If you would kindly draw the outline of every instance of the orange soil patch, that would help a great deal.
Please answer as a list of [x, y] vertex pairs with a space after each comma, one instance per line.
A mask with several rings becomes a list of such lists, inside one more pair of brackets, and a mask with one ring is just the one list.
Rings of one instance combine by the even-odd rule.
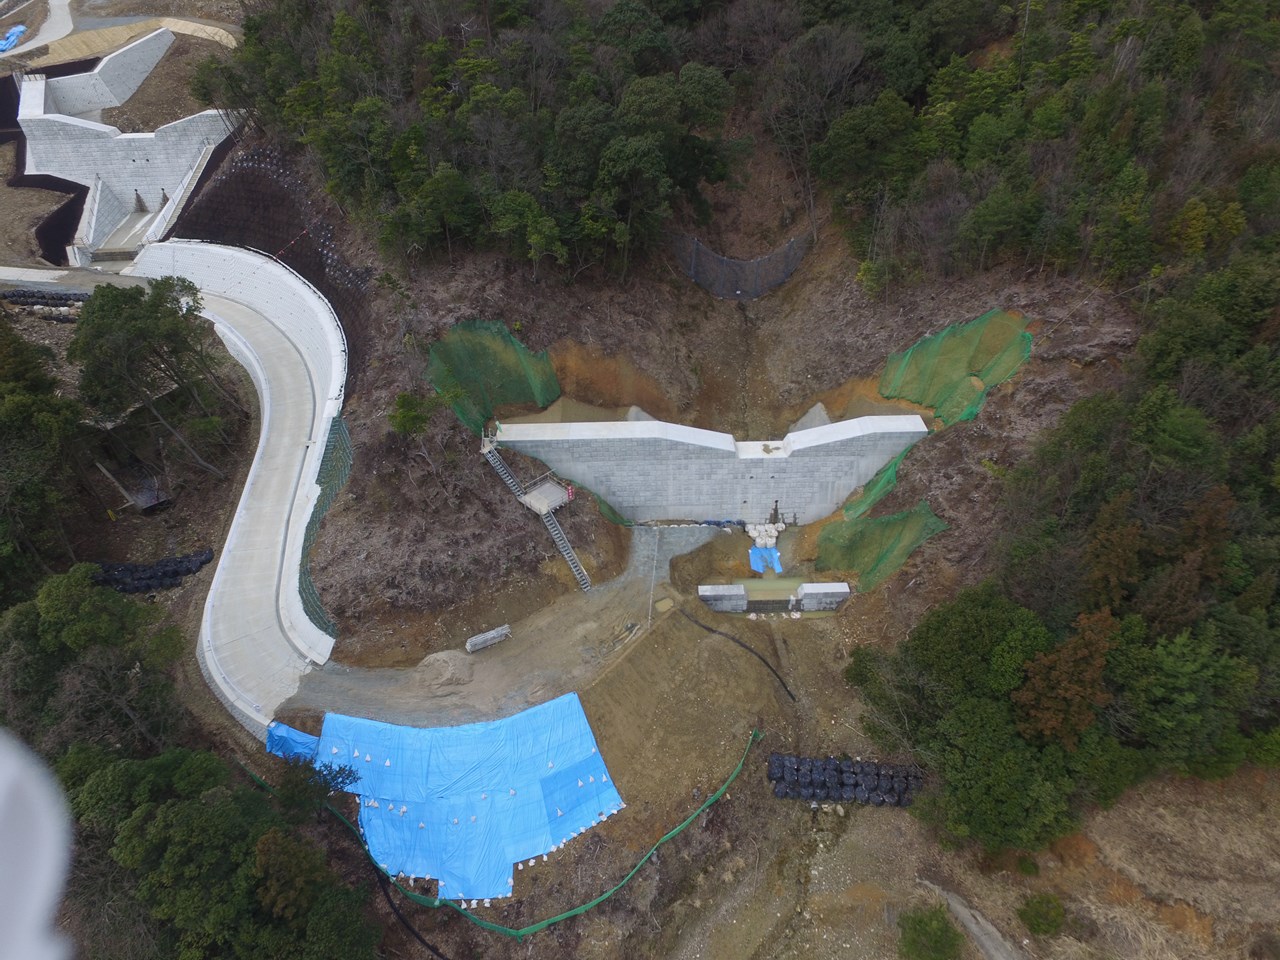
[[551, 346], [549, 353], [564, 395], [589, 401], [597, 406], [618, 407], [637, 406], [656, 418], [667, 420], [677, 420], [678, 411], [665, 390], [656, 380], [642, 373], [625, 357], [604, 355], [595, 349], [572, 341], [562, 340]]
[[[1183, 901], [1162, 902], [1149, 895], [1141, 886], [1100, 860], [1100, 849], [1094, 841], [1082, 834], [1075, 834], [1056, 841], [1050, 848], [1066, 869], [1084, 875], [1081, 879], [1094, 881], [1104, 890], [1107, 901], [1123, 907], [1137, 907], [1145, 910], [1168, 928], [1194, 939], [1206, 947], [1214, 943], [1214, 918]], [[1060, 877], [1057, 885], [1066, 893], [1068, 885], [1061, 883], [1066, 877]], [[1079, 886], [1072, 882], [1071, 887]]]
[[837, 386], [809, 398], [802, 403], [785, 408], [784, 413], [793, 423], [820, 401], [834, 421], [865, 416], [902, 415], [915, 413], [931, 424], [935, 415], [933, 410], [904, 399], [888, 400], [881, 396], [878, 388], [879, 376], [850, 379]]

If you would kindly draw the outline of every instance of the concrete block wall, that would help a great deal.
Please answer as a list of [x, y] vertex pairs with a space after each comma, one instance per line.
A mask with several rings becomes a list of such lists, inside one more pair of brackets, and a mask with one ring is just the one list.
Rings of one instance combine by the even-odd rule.
[[174, 34], [167, 29], [161, 29], [139, 39], [102, 59], [92, 72], [46, 80], [44, 112], [48, 114], [62, 114], [76, 117], [96, 113], [102, 109], [121, 105], [130, 98], [162, 58], [174, 41]]
[[786, 522], [810, 523], [830, 514], [856, 489], [869, 481], [882, 466], [928, 432], [919, 416], [862, 417], [791, 433], [781, 441], [734, 442], [733, 436], [659, 421], [503, 425], [496, 436], [499, 444], [542, 461], [559, 475], [589, 488], [634, 521], [730, 519], [766, 523], [776, 503]]
[[835, 611], [852, 595], [848, 583], [838, 583], [804, 583], [800, 585], [795, 594], [799, 609], [803, 612]]
[[748, 601], [745, 586], [740, 584], [731, 585], [699, 585], [698, 590], [699, 599], [711, 609], [718, 612], [729, 613], [743, 613], [747, 611]]

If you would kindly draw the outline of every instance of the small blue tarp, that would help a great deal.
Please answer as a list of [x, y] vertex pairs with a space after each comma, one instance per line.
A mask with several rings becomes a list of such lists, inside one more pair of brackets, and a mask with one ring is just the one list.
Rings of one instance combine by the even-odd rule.
[[289, 760], [301, 759], [314, 763], [319, 743], [319, 738], [273, 720], [267, 727], [266, 748], [268, 752]]
[[0, 41], [0, 52], [5, 52], [16, 46], [20, 39], [25, 33], [27, 29], [24, 25], [18, 25], [9, 29], [5, 36]]
[[374, 860], [390, 875], [438, 879], [441, 898], [474, 899], [510, 896], [514, 883], [513, 863], [546, 854], [624, 807], [603, 760], [576, 693], [570, 693], [505, 719], [452, 727], [416, 728], [333, 714], [326, 715], [315, 762], [350, 765], [361, 777], [350, 789], [360, 797], [360, 826]]
[[779, 553], [776, 548], [751, 547], [749, 551], [750, 564], [753, 571], [763, 573], [767, 567], [771, 567], [775, 572], [780, 574], [782, 570]]

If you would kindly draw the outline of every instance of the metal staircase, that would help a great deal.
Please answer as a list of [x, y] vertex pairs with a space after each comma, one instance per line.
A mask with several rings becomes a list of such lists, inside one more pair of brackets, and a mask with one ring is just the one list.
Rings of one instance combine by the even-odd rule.
[[524, 487], [507, 465], [499, 453], [496, 446], [490, 438], [486, 436], [482, 441], [482, 454], [496, 472], [512, 492], [518, 497], [523, 497], [526, 492]]
[[575, 552], [554, 515], [549, 512], [540, 515], [553, 540], [573, 572], [576, 579], [582, 590], [586, 591], [591, 589], [591, 581], [578, 559]]
[[[559, 550], [571, 569], [582, 590], [590, 590], [591, 582], [564, 532], [552, 512], [541, 512], [536, 510]], [[508, 466], [499, 453], [494, 438], [487, 434], [482, 438], [481, 453], [510, 490], [528, 507], [525, 487]]]

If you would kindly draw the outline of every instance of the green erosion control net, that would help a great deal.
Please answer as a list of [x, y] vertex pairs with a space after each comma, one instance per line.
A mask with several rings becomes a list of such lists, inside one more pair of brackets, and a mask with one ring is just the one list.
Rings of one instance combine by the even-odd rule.
[[897, 571], [916, 548], [932, 536], [946, 529], [947, 525], [935, 515], [926, 502], [922, 501], [912, 509], [880, 518], [870, 519], [864, 517], [832, 523], [821, 530], [818, 539], [817, 569], [821, 571], [834, 570], [857, 571], [857, 592], [867, 592]]
[[348, 479], [353, 464], [353, 450], [347, 426], [342, 418], [336, 417], [331, 421], [329, 433], [317, 478], [321, 491], [306, 526], [299, 577], [300, 592], [305, 613], [314, 625], [331, 637], [337, 638], [337, 628], [324, 609], [310, 574], [309, 568], [311, 551], [322, 520]]
[[974, 418], [981, 407], [988, 389], [1011, 377], [1030, 356], [1032, 337], [1026, 330], [1027, 320], [1023, 315], [993, 310], [970, 322], [950, 326], [920, 341], [904, 352], [890, 356], [879, 385], [880, 394], [888, 399], [902, 398], [934, 409], [936, 417], [948, 425]]
[[560, 396], [560, 385], [546, 351], [534, 354], [518, 341], [502, 323], [489, 321], [469, 321], [457, 325], [431, 347], [428, 375], [437, 392], [448, 397], [457, 416], [475, 435], [480, 435], [497, 405], [534, 402], [544, 408]]
[[846, 520], [855, 520], [867, 512], [897, 486], [897, 469], [910, 450], [908, 447], [879, 470], [875, 476], [865, 485], [859, 494], [844, 506], [843, 510]]
[[[471, 922], [487, 930], [522, 941], [525, 937], [543, 930], [557, 923], [585, 913], [619, 892], [654, 855], [660, 847], [681, 833], [712, 805], [721, 799], [742, 771], [752, 747], [764, 737], [758, 730], [753, 730], [739, 762], [726, 781], [683, 821], [660, 838], [616, 885], [588, 902], [552, 917], [518, 929], [487, 921], [466, 910], [464, 905], [450, 900], [426, 896], [405, 888], [395, 878], [391, 878], [394, 885], [405, 897], [420, 905], [433, 908], [448, 908], [460, 914]], [[342, 821], [359, 838], [359, 830], [331, 805], [326, 808]], [[271, 787], [250, 772], [250, 776], [270, 792]]]

